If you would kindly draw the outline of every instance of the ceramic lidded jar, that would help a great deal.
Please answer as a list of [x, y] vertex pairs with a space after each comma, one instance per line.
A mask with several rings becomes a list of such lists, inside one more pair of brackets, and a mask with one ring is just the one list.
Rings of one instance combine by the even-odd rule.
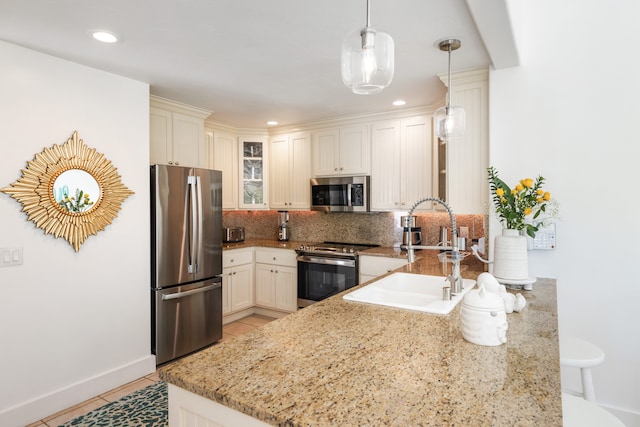
[[506, 342], [506, 333], [508, 326], [504, 302], [502, 298], [497, 294], [487, 291], [482, 284], [477, 290], [472, 290], [467, 293], [463, 299], [460, 313], [462, 330], [463, 337], [468, 341], [478, 345], [489, 346], [495, 346], [500, 345]]

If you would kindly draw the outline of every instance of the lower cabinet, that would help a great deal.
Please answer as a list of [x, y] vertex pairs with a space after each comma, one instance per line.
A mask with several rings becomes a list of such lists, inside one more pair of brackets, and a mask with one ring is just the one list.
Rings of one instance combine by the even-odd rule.
[[373, 256], [369, 256], [359, 255], [359, 283], [361, 284], [368, 281], [404, 266], [408, 263], [406, 258], [397, 258]]
[[296, 253], [292, 250], [264, 248], [256, 248], [255, 281], [255, 305], [261, 307], [273, 309], [288, 312], [295, 312], [297, 309], [297, 268]]
[[223, 275], [222, 279], [223, 309], [223, 315], [230, 314], [254, 306], [253, 263], [253, 248], [237, 249], [223, 251]]

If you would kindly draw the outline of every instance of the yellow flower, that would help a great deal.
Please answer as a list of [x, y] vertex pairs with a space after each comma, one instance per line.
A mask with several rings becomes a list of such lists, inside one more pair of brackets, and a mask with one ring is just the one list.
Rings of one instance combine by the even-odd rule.
[[518, 192], [517, 189], [512, 189], [511, 192], [511, 194], [515, 196]]
[[537, 195], [542, 196], [544, 192], [542, 189], [539, 189], [536, 191]]
[[534, 183], [533, 179], [529, 178], [526, 178], [523, 183], [524, 186], [530, 188], [532, 188], [534, 184]]
[[502, 197], [504, 194], [504, 190], [501, 188], [497, 188], [495, 192], [498, 197]]
[[550, 194], [549, 192], [545, 192], [543, 196], [543, 197], [545, 201], [549, 201], [551, 198]]
[[502, 197], [500, 200], [500, 202], [504, 204], [505, 203], [507, 202], [506, 198]]
[[515, 190], [517, 190], [517, 192], [519, 192], [523, 191], [524, 188], [522, 184], [521, 185], [520, 183], [516, 185]]
[[526, 216], [531, 214], [532, 213], [532, 209], [528, 207], [524, 209], [524, 215]]
[[538, 197], [537, 200], [538, 203], [543, 203], [544, 199], [542, 197]]

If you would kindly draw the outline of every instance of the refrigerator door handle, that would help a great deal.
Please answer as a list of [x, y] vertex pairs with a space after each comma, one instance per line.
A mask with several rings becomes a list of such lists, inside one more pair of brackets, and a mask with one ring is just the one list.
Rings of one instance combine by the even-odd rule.
[[189, 175], [187, 179], [188, 193], [190, 196], [190, 203], [189, 208], [190, 212], [189, 227], [191, 235], [188, 260], [188, 273], [195, 273], [197, 269], [197, 228], [198, 221], [196, 203], [196, 188], [197, 182], [195, 176]]
[[179, 292], [170, 294], [166, 294], [162, 295], [162, 300], [164, 301], [178, 299], [188, 296], [209, 291], [210, 290], [221, 287], [223, 285], [219, 282], [200, 288], [195, 289], [187, 291]]
[[200, 271], [200, 265], [203, 261], [202, 257], [204, 253], [203, 240], [203, 226], [204, 228], [203, 219], [202, 194], [202, 189], [200, 176], [196, 176], [197, 210], [197, 241], [196, 243], [197, 251], [195, 259], [195, 271], [196, 273]]

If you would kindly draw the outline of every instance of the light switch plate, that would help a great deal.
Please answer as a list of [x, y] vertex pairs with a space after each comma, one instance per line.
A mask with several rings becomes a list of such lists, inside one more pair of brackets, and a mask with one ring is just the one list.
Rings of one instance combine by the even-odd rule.
[[0, 249], [0, 267], [6, 267], [19, 265], [23, 264], [23, 247], [5, 247]]

